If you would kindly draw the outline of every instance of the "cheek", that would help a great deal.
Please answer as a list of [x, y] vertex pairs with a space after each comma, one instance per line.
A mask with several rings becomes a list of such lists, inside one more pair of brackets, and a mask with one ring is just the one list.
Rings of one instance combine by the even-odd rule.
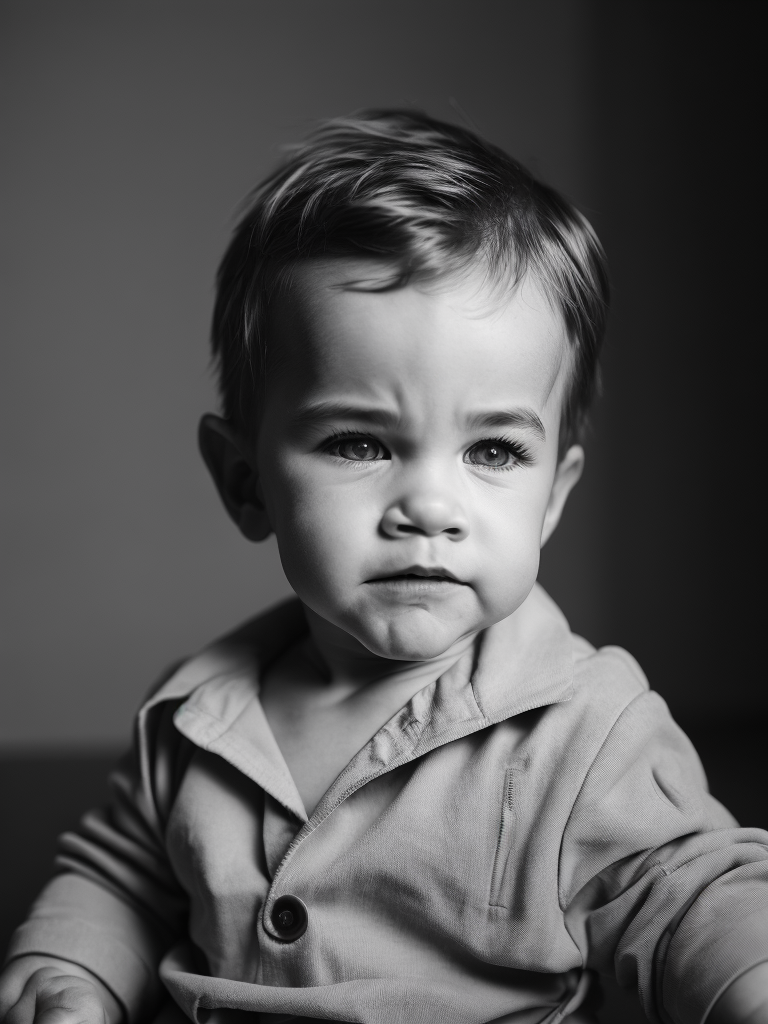
[[358, 500], [353, 500], [352, 488], [340, 490], [314, 478], [311, 465], [303, 472], [300, 465], [295, 472], [276, 474], [270, 479], [268, 508], [286, 575], [294, 589], [302, 596], [301, 590], [333, 587], [334, 579], [343, 580], [358, 561], [357, 554], [366, 547], [363, 532], [370, 534], [371, 516]]
[[551, 485], [546, 473], [537, 478], [528, 478], [523, 486], [496, 494], [486, 494], [477, 507], [475, 538], [485, 563], [489, 585], [496, 590], [518, 591], [520, 587], [530, 589], [538, 572], [541, 544], [541, 534]]
[[541, 530], [529, 529], [518, 521], [514, 529], [509, 529], [501, 535], [497, 534], [496, 541], [490, 551], [490, 557], [486, 556], [486, 571], [483, 575], [487, 581], [487, 589], [502, 599], [507, 595], [510, 599], [517, 600], [521, 594], [526, 595], [535, 581], [538, 572], [540, 552], [539, 536]]

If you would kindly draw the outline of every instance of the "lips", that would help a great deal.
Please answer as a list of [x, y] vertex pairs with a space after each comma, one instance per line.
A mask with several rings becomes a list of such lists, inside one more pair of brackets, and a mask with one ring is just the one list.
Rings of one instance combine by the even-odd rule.
[[397, 572], [383, 576], [377, 577], [367, 581], [375, 583], [393, 581], [405, 581], [409, 580], [439, 583], [441, 582], [459, 584], [463, 585], [463, 581], [459, 579], [449, 570], [441, 566], [430, 566], [412, 565]]

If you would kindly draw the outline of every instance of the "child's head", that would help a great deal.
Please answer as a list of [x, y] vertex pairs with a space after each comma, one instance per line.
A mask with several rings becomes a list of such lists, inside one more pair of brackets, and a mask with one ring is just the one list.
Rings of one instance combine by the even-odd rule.
[[407, 111], [372, 111], [326, 122], [293, 150], [289, 159], [252, 193], [219, 269], [212, 339], [225, 417], [243, 428], [256, 419], [272, 356], [279, 358], [279, 340], [270, 329], [270, 313], [275, 297], [289, 285], [293, 268], [316, 260], [344, 258], [383, 261], [391, 268], [390, 287], [403, 287], [471, 268], [480, 268], [491, 283], [508, 288], [528, 274], [535, 279], [565, 324], [574, 364], [562, 416], [561, 452], [578, 440], [594, 393], [608, 298], [608, 286], [602, 249], [588, 222], [555, 191], [538, 182], [505, 153], [466, 130]]
[[579, 476], [584, 455], [576, 442], [593, 392], [608, 294], [601, 248], [587, 223], [575, 210], [499, 151], [464, 130], [406, 112], [376, 112], [322, 125], [253, 196], [220, 268], [213, 341], [226, 420], [206, 417], [201, 434], [203, 451], [228, 509], [246, 536], [256, 540], [275, 530], [288, 579], [307, 606], [378, 654], [403, 659], [432, 657], [518, 607], [535, 581], [540, 546], [555, 527], [567, 494]]

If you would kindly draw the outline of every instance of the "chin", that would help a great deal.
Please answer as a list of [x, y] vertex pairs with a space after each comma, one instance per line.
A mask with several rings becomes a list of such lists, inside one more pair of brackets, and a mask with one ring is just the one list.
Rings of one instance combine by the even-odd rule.
[[407, 661], [425, 661], [442, 656], [467, 631], [436, 622], [432, 616], [417, 611], [408, 615], [401, 615], [391, 620], [381, 618], [355, 634], [362, 644], [375, 655], [392, 660]]

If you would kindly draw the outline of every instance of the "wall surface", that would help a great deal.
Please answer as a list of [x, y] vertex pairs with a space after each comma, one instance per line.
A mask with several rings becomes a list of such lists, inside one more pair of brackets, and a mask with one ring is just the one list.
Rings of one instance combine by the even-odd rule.
[[606, 386], [596, 423], [606, 471], [599, 502], [607, 529], [601, 551], [603, 636], [630, 649], [680, 719], [756, 717], [768, 726], [768, 693], [758, 649], [764, 615], [759, 583], [764, 569], [764, 509], [759, 494], [766, 375], [759, 370], [765, 336], [764, 301], [766, 214], [762, 137], [766, 114], [765, 64], [759, 51], [759, 4], [674, 2], [659, 6], [633, 3], [603, 4], [596, 22], [601, 120], [600, 225], [612, 268], [613, 302], [605, 362]]
[[278, 144], [298, 137], [314, 119], [371, 105], [414, 105], [446, 119], [471, 118], [487, 136], [517, 154], [577, 200], [589, 204], [592, 114], [577, 40], [586, 33], [579, 4], [486, 4], [486, 17], [469, 16], [466, 4], [441, 4], [438, 26], [431, 4], [193, 2], [125, 3], [23, 1], [2, 5], [4, 230], [2, 242], [5, 273], [3, 407], [11, 428], [6, 433], [6, 611], [0, 744], [106, 744], [122, 740], [140, 697], [163, 666], [288, 592], [273, 543], [250, 548], [221, 511], [195, 449], [196, 420], [214, 404], [206, 347], [215, 266], [225, 244], [236, 203], [278, 157]]
[[757, 311], [754, 96], [748, 4], [619, 5], [585, 0], [424, 2], [134, 0], [130, 3], [7, 0], [0, 8], [0, 136], [3, 142], [2, 323], [3, 588], [0, 744], [4, 749], [111, 746], [125, 741], [133, 709], [162, 667], [288, 592], [274, 544], [248, 546], [222, 512], [195, 449], [196, 419], [215, 404], [206, 348], [214, 272], [240, 198], [314, 119], [367, 106], [417, 106], [443, 119], [471, 123], [567, 194], [591, 217], [608, 245], [616, 298], [605, 368], [605, 398], [597, 409], [587, 474], [544, 557], [543, 579], [579, 630], [598, 643], [619, 642], [633, 649], [679, 714], [719, 714], [726, 689], [730, 707], [748, 713], [766, 708], [764, 691], [755, 684], [757, 616], [748, 594], [757, 537], [754, 359], [762, 324]]

